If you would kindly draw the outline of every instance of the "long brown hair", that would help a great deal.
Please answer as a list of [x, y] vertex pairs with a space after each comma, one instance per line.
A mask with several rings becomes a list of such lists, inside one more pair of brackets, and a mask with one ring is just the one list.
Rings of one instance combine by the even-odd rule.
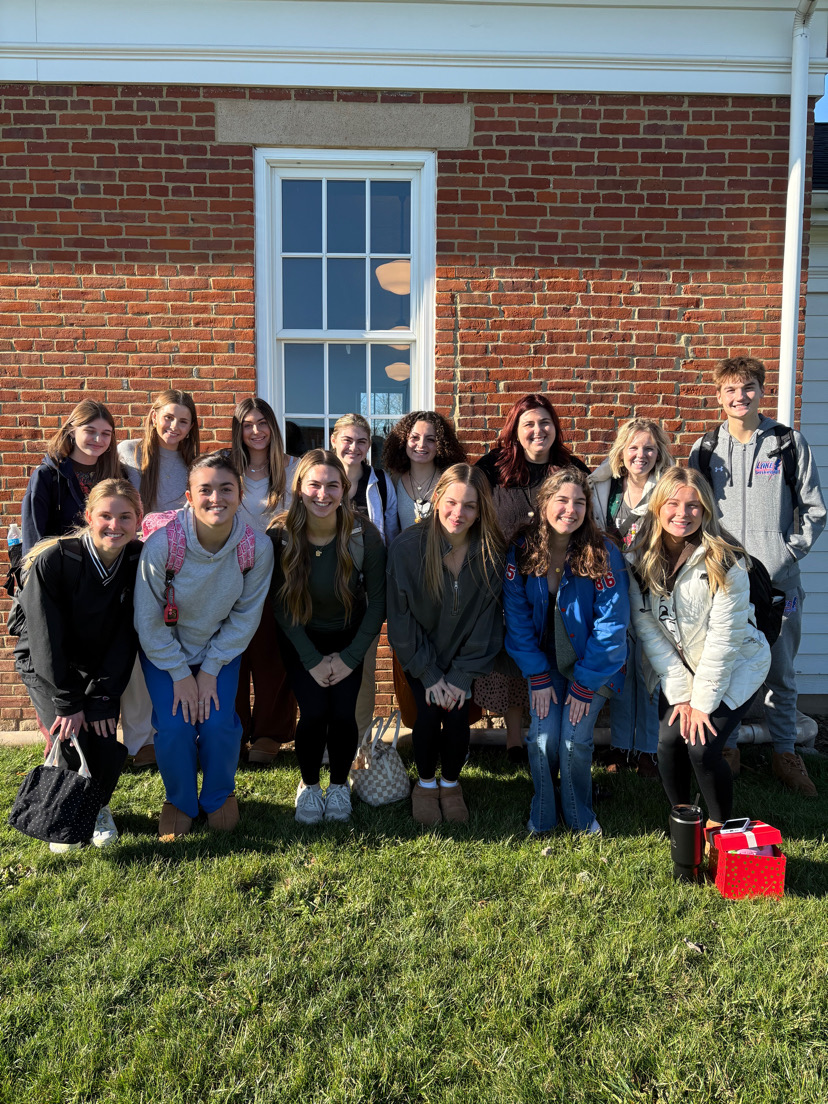
[[552, 528], [548, 522], [546, 514], [548, 504], [564, 484], [573, 484], [583, 491], [586, 499], [586, 509], [583, 523], [570, 537], [566, 557], [572, 574], [597, 580], [610, 572], [610, 561], [605, 542], [607, 535], [597, 526], [592, 513], [592, 493], [587, 474], [573, 467], [567, 467], [553, 473], [544, 481], [539, 492], [533, 520], [518, 534], [524, 538], [525, 543], [517, 548], [517, 561], [520, 572], [526, 575], [544, 576], [548, 573], [550, 564], [549, 542]]
[[[94, 485], [86, 500], [85, 512], [91, 513], [102, 499], [112, 497], [119, 497], [128, 501], [135, 511], [139, 532], [143, 511], [142, 503], [138, 492], [130, 482], [122, 478], [107, 478]], [[62, 536], [52, 536], [45, 538], [32, 547], [23, 559], [23, 569], [27, 572], [37, 557], [49, 548], [61, 541], [82, 537], [90, 532], [89, 523], [76, 527]]]
[[250, 461], [249, 451], [243, 440], [243, 419], [255, 411], [263, 416], [270, 432], [270, 439], [268, 451], [268, 487], [267, 510], [273, 512], [279, 508], [285, 495], [287, 466], [283, 441], [274, 412], [267, 402], [253, 395], [240, 401], [234, 410], [231, 427], [231, 456], [236, 469], [244, 476]]
[[59, 430], [47, 441], [46, 454], [57, 463], [69, 456], [75, 447], [74, 434], [70, 431], [100, 419], [106, 421], [112, 429], [112, 435], [108, 448], [96, 461], [96, 469], [101, 479], [111, 479], [118, 478], [123, 474], [117, 453], [116, 430], [114, 419], [106, 406], [97, 400], [86, 399], [77, 404]]
[[646, 514], [630, 550], [633, 556], [636, 576], [643, 591], [650, 591], [661, 596], [667, 594], [667, 581], [670, 570], [670, 562], [664, 547], [663, 530], [659, 515], [662, 508], [680, 487], [691, 487], [696, 491], [702, 506], [702, 521], [699, 529], [700, 541], [705, 550], [705, 566], [710, 591], [712, 595], [720, 588], [727, 589], [727, 573], [740, 557], [750, 567], [751, 562], [744, 548], [720, 527], [711, 488], [706, 479], [695, 469], [672, 467], [663, 474], [651, 496]]
[[190, 393], [170, 388], [156, 396], [145, 419], [143, 440], [141, 450], [141, 470], [140, 491], [142, 500], [150, 509], [153, 505], [157, 494], [160, 465], [159, 453], [160, 446], [153, 416], [158, 414], [166, 405], [179, 405], [185, 407], [191, 415], [192, 425], [187, 435], [179, 445], [177, 450], [188, 468], [199, 454], [200, 448], [200, 440], [196, 406]]
[[312, 614], [312, 604], [309, 589], [310, 563], [310, 546], [307, 536], [307, 513], [300, 491], [304, 480], [311, 468], [319, 465], [334, 469], [339, 476], [343, 489], [342, 500], [336, 512], [336, 543], [337, 563], [335, 577], [335, 595], [345, 609], [346, 621], [350, 619], [354, 604], [354, 597], [349, 585], [355, 565], [350, 550], [349, 543], [356, 519], [348, 497], [350, 483], [342, 463], [334, 453], [328, 450], [314, 449], [304, 454], [295, 471], [293, 482], [293, 498], [289, 508], [275, 519], [270, 528], [281, 528], [285, 536], [280, 561], [285, 580], [277, 593], [277, 598], [290, 615], [294, 625], [307, 624]]
[[443, 472], [433, 492], [428, 534], [426, 543], [424, 575], [426, 588], [436, 603], [442, 600], [445, 577], [442, 528], [438, 516], [438, 504], [450, 485], [457, 483], [472, 487], [476, 491], [478, 500], [478, 517], [468, 531], [470, 540], [475, 539], [480, 543], [480, 582], [490, 588], [492, 575], [500, 576], [505, 548], [505, 542], [497, 520], [488, 480], [482, 470], [464, 463], [452, 465]]

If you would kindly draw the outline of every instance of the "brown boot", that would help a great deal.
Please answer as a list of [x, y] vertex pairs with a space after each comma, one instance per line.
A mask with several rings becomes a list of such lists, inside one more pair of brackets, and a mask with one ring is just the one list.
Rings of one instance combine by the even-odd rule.
[[213, 830], [222, 831], [232, 831], [238, 824], [240, 818], [238, 804], [235, 794], [231, 794], [220, 808], [207, 815], [208, 827]]
[[795, 753], [789, 752], [779, 754], [774, 751], [772, 763], [773, 772], [786, 788], [807, 797], [814, 797], [818, 796], [816, 787], [809, 777], [801, 756]]
[[604, 761], [604, 766], [608, 773], [613, 774], [631, 769], [632, 764], [630, 760], [630, 754], [628, 750], [617, 748], [611, 748]]
[[192, 826], [193, 820], [170, 802], [164, 801], [159, 819], [158, 836], [161, 841], [168, 842], [178, 837], [189, 833]]
[[157, 766], [155, 751], [152, 742], [144, 745], [138, 750], [133, 758], [132, 765], [135, 770], [152, 768]]
[[276, 758], [281, 746], [279, 742], [267, 737], [260, 737], [251, 746], [248, 755], [248, 763], [266, 766], [271, 765]]
[[447, 822], [462, 823], [467, 823], [469, 819], [469, 812], [465, 802], [459, 782], [456, 786], [450, 787], [439, 786], [439, 797], [443, 820]]
[[424, 788], [418, 781], [412, 792], [412, 816], [418, 823], [430, 826], [440, 823], [443, 818], [441, 810], [439, 792], [439, 788]]
[[655, 780], [660, 779], [656, 756], [654, 753], [642, 753], [637, 756], [637, 773], [639, 777]]
[[734, 779], [740, 776], [741, 771], [740, 752], [738, 747], [726, 747], [722, 750], [722, 757], [729, 766]]

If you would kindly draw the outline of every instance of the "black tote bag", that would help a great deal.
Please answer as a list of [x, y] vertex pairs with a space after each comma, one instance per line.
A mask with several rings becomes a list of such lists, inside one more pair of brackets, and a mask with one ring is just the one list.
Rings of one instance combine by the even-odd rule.
[[23, 834], [51, 843], [81, 843], [89, 841], [92, 837], [98, 812], [104, 803], [101, 788], [90, 776], [89, 768], [79, 744], [72, 739], [81, 763], [79, 772], [57, 764], [59, 741], [55, 741], [49, 755], [44, 763], [34, 768], [23, 780], [8, 818], [8, 823]]

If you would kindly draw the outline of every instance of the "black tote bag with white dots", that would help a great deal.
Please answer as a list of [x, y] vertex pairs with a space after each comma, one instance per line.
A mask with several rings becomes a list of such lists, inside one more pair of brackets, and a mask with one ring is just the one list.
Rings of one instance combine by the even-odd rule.
[[28, 774], [20, 787], [8, 819], [10, 825], [24, 834], [51, 843], [80, 843], [89, 841], [92, 837], [98, 812], [104, 803], [104, 796], [98, 783], [91, 778], [88, 765], [78, 742], [72, 739], [81, 761], [81, 766], [78, 772], [57, 764], [59, 741], [55, 741], [47, 759]]

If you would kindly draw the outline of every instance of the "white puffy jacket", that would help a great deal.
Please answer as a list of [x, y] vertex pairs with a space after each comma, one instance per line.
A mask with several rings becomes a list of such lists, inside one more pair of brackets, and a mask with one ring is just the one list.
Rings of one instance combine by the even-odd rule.
[[755, 614], [749, 598], [749, 576], [743, 560], [739, 560], [727, 573], [727, 588], [720, 588], [711, 596], [705, 566], [705, 548], [700, 545], [680, 569], [670, 598], [681, 648], [667, 626], [660, 621], [659, 609], [665, 602], [652, 592], [643, 597], [632, 571], [630, 575], [630, 599], [632, 620], [645, 654], [644, 675], [651, 693], [658, 683], [671, 706], [687, 700], [696, 709], [709, 714], [722, 702], [732, 709], [741, 705], [757, 691], [764, 681], [770, 665], [770, 649], [764, 634], [754, 626]]

